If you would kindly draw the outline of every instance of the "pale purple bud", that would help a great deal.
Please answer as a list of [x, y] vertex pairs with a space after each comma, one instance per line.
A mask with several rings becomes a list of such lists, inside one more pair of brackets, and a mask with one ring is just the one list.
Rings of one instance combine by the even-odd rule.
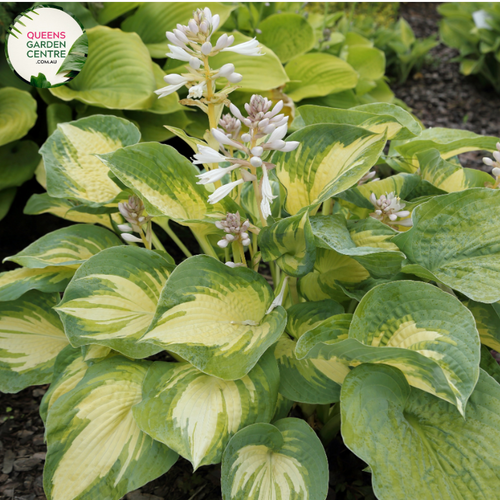
[[270, 114], [269, 118], [271, 118], [278, 114], [283, 109], [284, 103], [281, 99], [274, 107], [272, 111], [269, 112]]
[[235, 236], [231, 234], [227, 234], [225, 237], [226, 240], [230, 242], [234, 241], [235, 240]]
[[271, 123], [262, 129], [265, 134], [268, 134], [273, 133], [277, 126], [272, 123]]

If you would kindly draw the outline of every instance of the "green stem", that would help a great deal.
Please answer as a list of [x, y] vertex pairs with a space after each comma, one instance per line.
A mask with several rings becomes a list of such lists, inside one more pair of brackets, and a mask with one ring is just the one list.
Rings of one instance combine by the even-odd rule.
[[201, 234], [197, 232], [194, 228], [191, 228], [193, 234], [197, 240], [201, 248], [204, 253], [213, 257], [218, 260], [220, 260], [217, 254], [212, 246], [208, 240], [207, 236], [205, 234]]
[[246, 266], [244, 267], [248, 267], [247, 264], [245, 254], [245, 250], [240, 240], [238, 241], [239, 253], [240, 251], [241, 262]]
[[330, 420], [327, 422], [319, 432], [320, 438], [324, 445], [328, 444], [336, 437], [340, 430], [341, 424], [340, 403], [338, 403], [334, 406]]
[[323, 203], [322, 210], [322, 215], [329, 215], [331, 214], [333, 209], [334, 201], [332, 198], [330, 198]]
[[165, 217], [165, 220], [159, 219], [155, 219], [154, 222], [160, 226], [176, 244], [185, 255], [187, 257], [191, 257], [192, 255], [190, 251], [186, 247], [169, 226], [169, 219]]
[[166, 250], [162, 243], [160, 241], [156, 234], [152, 230], [152, 242], [157, 249], [161, 250], [166, 252]]
[[350, 301], [347, 311], [345, 312], [350, 314], [354, 312], [357, 306], [358, 302], [356, 299], [352, 299], [351, 302]]
[[289, 285], [290, 297], [291, 297], [293, 304], [297, 304], [301, 302], [298, 292], [297, 287], [297, 278], [291, 277], [290, 278], [288, 283]]
[[234, 240], [231, 244], [233, 259], [234, 263], [238, 264], [241, 263], [240, 252], [239, 253], [238, 243], [235, 241]]

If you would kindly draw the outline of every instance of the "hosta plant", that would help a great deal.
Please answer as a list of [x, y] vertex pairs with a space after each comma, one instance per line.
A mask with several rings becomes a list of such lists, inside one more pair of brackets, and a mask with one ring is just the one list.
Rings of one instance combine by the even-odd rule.
[[[230, 97], [245, 87], [245, 68], [259, 68], [252, 82], [271, 76], [275, 59], [259, 41], [217, 31], [223, 15], [202, 8], [167, 33], [166, 43], [151, 36], [149, 51], [167, 50], [174, 71], [161, 75], [166, 85], [156, 90], [158, 100], [151, 104], [136, 92], [121, 95], [123, 109], [168, 105], [196, 108], [208, 117], [197, 126], [198, 136], [173, 125], [168, 129], [192, 149], [189, 160], [170, 145], [141, 140], [141, 131], [128, 115], [95, 114], [59, 124], [40, 149], [44, 168], [39, 173], [48, 193], [32, 197], [26, 209], [28, 213], [50, 212], [77, 222], [42, 237], [9, 259], [20, 267], [0, 275], [0, 388], [13, 393], [32, 385], [51, 383], [39, 409], [46, 426], [45, 492], [49, 500], [118, 499], [168, 471], [181, 455], [195, 468], [221, 463], [222, 499], [326, 500], [329, 467], [324, 447], [340, 431], [346, 446], [366, 463], [377, 499], [495, 499], [500, 488], [500, 391], [498, 368], [489, 351], [500, 350], [500, 232], [495, 221], [500, 212], [500, 139], [452, 129], [423, 129], [419, 121], [398, 106], [376, 102], [345, 109], [307, 104], [297, 108], [290, 135], [285, 93], [282, 100], [249, 92], [247, 103], [237, 106]], [[79, 77], [94, 82], [90, 60], [71, 88], [54, 89], [61, 99], [76, 98], [91, 104], [105, 97], [77, 82]], [[493, 174], [461, 167], [458, 154], [473, 150], [496, 151], [486, 162]], [[119, 32], [139, 62], [145, 54], [138, 37]], [[108, 41], [117, 34], [101, 27], [88, 34]], [[291, 94], [316, 83], [299, 79], [290, 86]], [[395, 174], [383, 178], [376, 172], [390, 168]], [[134, 15], [147, 15], [148, 3]], [[186, 96], [178, 105], [176, 91]]]

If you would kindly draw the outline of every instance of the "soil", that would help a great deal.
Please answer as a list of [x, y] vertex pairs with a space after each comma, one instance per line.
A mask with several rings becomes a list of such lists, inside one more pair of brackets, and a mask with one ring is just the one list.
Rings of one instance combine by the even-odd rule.
[[[467, 129], [479, 134], [500, 135], [500, 95], [486, 89], [479, 88], [477, 82], [460, 74], [457, 64], [449, 61], [458, 55], [456, 51], [440, 44], [431, 51], [432, 62], [402, 85], [393, 88], [397, 97], [406, 103], [427, 127], [446, 127]], [[38, 414], [38, 406], [47, 386], [25, 389], [17, 394], [0, 394], [0, 499], [33, 500], [45, 499], [42, 484], [42, 473], [46, 450], [43, 437], [43, 424]], [[129, 500], [220, 500], [220, 466], [203, 467], [193, 474], [190, 463], [181, 458], [167, 474], [125, 497]], [[21, 212], [31, 194], [45, 191], [33, 179], [20, 188], [9, 214], [0, 224], [0, 260], [19, 251], [46, 233], [71, 224], [52, 215], [28, 216]], [[338, 435], [326, 448], [330, 466], [330, 487], [328, 500], [375, 499], [370, 486], [370, 474], [361, 471], [366, 466], [344, 446]], [[417, 37], [426, 37], [438, 32], [439, 16], [436, 11], [437, 4], [425, 3], [402, 3], [400, 13], [413, 28]], [[481, 153], [469, 153], [460, 156], [465, 167], [482, 168]], [[16, 268], [13, 263], [0, 264], [0, 272]], [[168, 248], [175, 248], [164, 234], [159, 236]], [[292, 411], [292, 416], [302, 416], [297, 406]], [[172, 250], [173, 256], [178, 260], [182, 257]], [[40, 116], [42, 127], [46, 117]]]

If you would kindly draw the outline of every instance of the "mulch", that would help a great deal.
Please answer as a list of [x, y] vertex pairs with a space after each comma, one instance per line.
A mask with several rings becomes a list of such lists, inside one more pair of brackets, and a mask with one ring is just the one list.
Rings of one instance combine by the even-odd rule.
[[[406, 103], [427, 127], [446, 127], [467, 129], [479, 134], [496, 136], [500, 134], [500, 96], [489, 90], [479, 88], [476, 80], [459, 75], [458, 63], [449, 62], [457, 55], [456, 51], [440, 44], [431, 51], [433, 61], [401, 86], [392, 87], [396, 95]], [[25, 389], [17, 394], [0, 394], [0, 499], [33, 500], [43, 500], [42, 474], [46, 448], [44, 444], [44, 427], [37, 410], [47, 386]], [[220, 500], [220, 465], [204, 467], [193, 474], [191, 465], [185, 459], [180, 459], [167, 474], [125, 497], [128, 500]], [[20, 191], [10, 214], [0, 225], [0, 258], [14, 254], [45, 233], [66, 225], [64, 221], [48, 215], [34, 217], [22, 215], [22, 208], [32, 192], [41, 192], [35, 181], [29, 181]], [[339, 435], [326, 449], [330, 464], [330, 489], [328, 500], [367, 499], [375, 498], [371, 489], [369, 473], [360, 472], [364, 465], [343, 444]], [[400, 13], [410, 24], [418, 37], [425, 37], [437, 33], [439, 17], [436, 11], [436, 4], [424, 3], [401, 4]], [[482, 168], [481, 153], [469, 153], [460, 156], [465, 167]], [[0, 267], [0, 271], [14, 268], [8, 264]], [[10, 225], [16, 220], [15, 234]], [[300, 410], [295, 409], [295, 415], [299, 416]]]

